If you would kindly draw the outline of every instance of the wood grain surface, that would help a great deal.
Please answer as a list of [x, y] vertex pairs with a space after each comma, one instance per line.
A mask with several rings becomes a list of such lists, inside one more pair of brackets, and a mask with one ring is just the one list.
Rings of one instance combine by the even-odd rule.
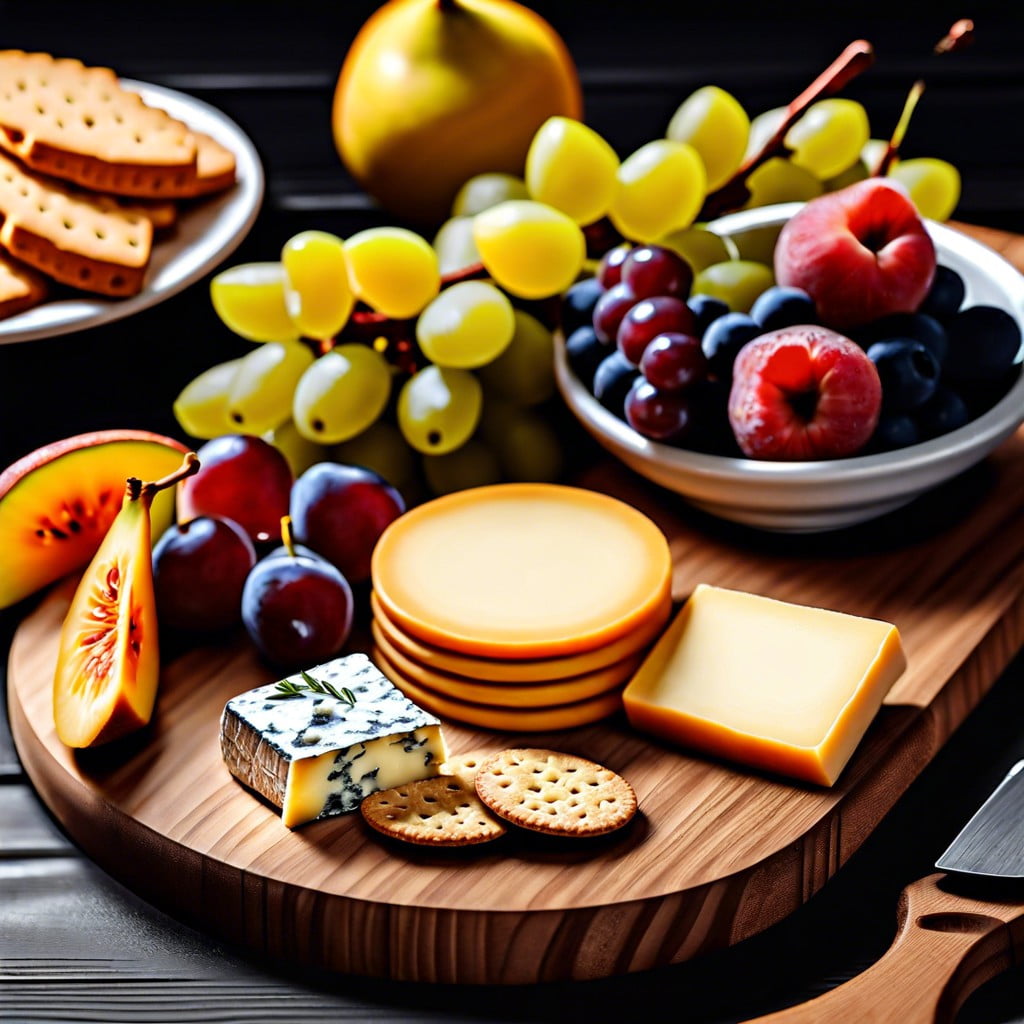
[[[820, 791], [686, 754], [631, 731], [622, 720], [560, 733], [531, 735], [530, 743], [584, 754], [626, 775], [637, 791], [642, 812], [626, 831], [582, 846], [517, 838], [467, 855], [443, 856], [384, 843], [353, 815], [287, 832], [275, 812], [233, 781], [220, 760], [216, 724], [227, 697], [274, 678], [242, 641], [183, 652], [165, 665], [155, 723], [145, 734], [111, 749], [74, 755], [59, 743], [53, 731], [49, 687], [67, 588], [54, 591], [17, 629], [8, 666], [13, 735], [27, 771], [60, 823], [104, 868], [141, 894], [216, 933], [266, 954], [345, 972], [420, 981], [510, 983], [602, 977], [680, 961], [755, 934], [799, 907], [845, 862], [996, 679], [1024, 639], [1024, 537], [1016, 527], [1024, 495], [1024, 435], [1018, 434], [972, 472], [870, 528], [792, 539], [770, 538], [718, 524], [606, 462], [578, 482], [624, 497], [652, 516], [672, 541], [677, 600], [702, 581], [894, 621], [902, 632], [910, 663], [836, 787]], [[445, 727], [454, 751], [521, 745], [524, 737]]]

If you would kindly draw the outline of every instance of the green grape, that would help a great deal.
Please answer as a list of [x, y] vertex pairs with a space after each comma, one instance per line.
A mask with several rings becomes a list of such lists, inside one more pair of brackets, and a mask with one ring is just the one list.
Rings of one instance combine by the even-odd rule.
[[519, 408], [507, 402], [489, 402], [481, 426], [481, 436], [496, 454], [504, 479], [516, 482], [552, 482], [557, 480], [563, 471], [565, 456], [557, 433], [545, 419], [533, 410]]
[[716, 86], [709, 85], [696, 90], [680, 105], [669, 122], [666, 134], [668, 139], [691, 144], [700, 155], [704, 163], [707, 177], [707, 190], [711, 191], [723, 185], [741, 165], [746, 149], [750, 128], [750, 119], [740, 103], [731, 94]]
[[824, 193], [824, 186], [820, 180], [807, 170], [782, 157], [773, 157], [755, 169], [748, 177], [746, 183], [751, 194], [744, 208], [752, 208], [787, 202], [808, 201]]
[[546, 120], [535, 135], [527, 154], [525, 175], [527, 187], [532, 198], [564, 212], [579, 224], [588, 225], [598, 220], [607, 213], [616, 190], [619, 161], [614, 149], [592, 128], [572, 118], [556, 116]]
[[725, 302], [732, 311], [748, 312], [756, 299], [763, 291], [774, 284], [774, 277], [771, 267], [761, 263], [748, 260], [731, 260], [707, 267], [695, 276], [690, 294], [707, 294], [718, 298]]
[[349, 279], [356, 296], [377, 311], [391, 318], [406, 319], [416, 316], [439, 291], [441, 282], [437, 255], [431, 245], [419, 235], [407, 229], [396, 227], [375, 227], [359, 232], [344, 243], [344, 250], [349, 272]]
[[292, 396], [300, 379], [313, 362], [313, 354], [305, 344], [297, 341], [265, 343], [244, 357], [235, 375], [228, 393], [227, 416], [236, 429], [253, 434], [260, 434], [276, 428], [289, 419], [291, 414]]
[[470, 371], [430, 365], [419, 371], [407, 381], [400, 392], [397, 407], [398, 425], [407, 442], [415, 449], [424, 454], [445, 454], [458, 448], [472, 436], [480, 419], [482, 404], [482, 393], [480, 383]]
[[759, 114], [751, 120], [746, 149], [743, 159], [744, 161], [760, 153], [764, 146], [780, 127], [786, 117], [787, 107], [776, 107], [765, 111]]
[[851, 166], [838, 175], [823, 182], [825, 192], [837, 191], [868, 177], [868, 168], [861, 156]]
[[515, 326], [512, 306], [507, 296], [491, 283], [473, 280], [455, 284], [445, 289], [426, 307], [417, 320], [416, 336], [423, 354], [431, 361], [441, 366], [468, 369], [479, 367], [493, 360], [507, 348], [512, 339]]
[[298, 382], [292, 405], [292, 417], [299, 433], [308, 439], [324, 444], [334, 444], [354, 437], [375, 422], [384, 410], [391, 392], [391, 371], [385, 358], [373, 348], [357, 343], [347, 343], [336, 347], [311, 364]]
[[805, 168], [821, 181], [836, 176], [856, 161], [869, 137], [870, 131], [867, 113], [860, 103], [846, 98], [834, 97], [814, 102], [786, 133], [785, 143], [792, 151], [791, 159], [794, 164]]
[[219, 273], [210, 282], [211, 299], [216, 313], [228, 328], [245, 339], [256, 342], [269, 342], [295, 340], [300, 333], [288, 313], [285, 298], [285, 270], [281, 263], [266, 262], [237, 265]]
[[522, 178], [507, 173], [495, 172], [489, 172], [476, 175], [468, 179], [459, 190], [454, 199], [451, 212], [453, 217], [471, 217], [502, 202], [512, 199], [530, 199], [529, 192]]
[[437, 496], [471, 488], [499, 483], [502, 478], [498, 459], [492, 450], [476, 438], [471, 438], [458, 449], [443, 455], [427, 455], [423, 457], [424, 476], [432, 493]]
[[232, 431], [233, 425], [227, 415], [228, 392], [241, 363], [242, 359], [234, 359], [213, 366], [202, 372], [183, 388], [173, 403], [173, 412], [179, 424], [192, 437], [207, 440]]
[[320, 231], [303, 231], [285, 242], [281, 258], [285, 271], [285, 301], [289, 315], [301, 333], [311, 338], [322, 340], [334, 338], [349, 319], [355, 300], [349, 284], [343, 241], [335, 235]]
[[353, 438], [332, 447], [330, 451], [333, 460], [348, 465], [362, 466], [378, 473], [404, 495], [408, 486], [416, 474], [416, 463], [414, 455], [398, 427], [387, 419], [381, 418]]
[[612, 223], [625, 238], [638, 242], [650, 243], [667, 234], [690, 226], [700, 209], [707, 191], [707, 181], [703, 161], [695, 148], [688, 144], [662, 139], [647, 143], [622, 162], [618, 175], [618, 186], [609, 214]]
[[451, 274], [480, 263], [480, 256], [473, 238], [473, 218], [467, 216], [451, 217], [442, 224], [434, 238], [433, 245], [438, 258], [440, 274], [445, 275]]
[[706, 228], [697, 225], [670, 233], [657, 240], [656, 244], [671, 249], [684, 259], [695, 273], [712, 264], [734, 258], [738, 255], [732, 248], [728, 238], [721, 236]]
[[902, 160], [889, 170], [888, 176], [905, 186], [920, 215], [936, 221], [945, 221], [952, 215], [959, 201], [961, 192], [961, 177], [956, 167], [945, 160], [921, 157]]
[[510, 200], [488, 209], [474, 218], [473, 236], [485, 267], [500, 287], [521, 298], [540, 299], [562, 293], [575, 281], [583, 265], [586, 254], [585, 238], [579, 225], [564, 213], [544, 204], [529, 200]]
[[295, 479], [313, 464], [328, 460], [328, 448], [307, 439], [299, 433], [293, 421], [289, 419], [279, 426], [263, 435], [263, 439], [282, 452], [289, 464]]
[[774, 252], [777, 240], [783, 226], [782, 224], [776, 224], [747, 229], [743, 231], [737, 232], [730, 236], [730, 241], [734, 250], [734, 259], [740, 259], [772, 266], [774, 262]]
[[552, 333], [533, 316], [520, 310], [514, 310], [515, 328], [511, 342], [501, 355], [480, 369], [479, 377], [486, 391], [525, 406], [538, 404], [550, 398], [555, 393], [554, 363], [554, 343]]

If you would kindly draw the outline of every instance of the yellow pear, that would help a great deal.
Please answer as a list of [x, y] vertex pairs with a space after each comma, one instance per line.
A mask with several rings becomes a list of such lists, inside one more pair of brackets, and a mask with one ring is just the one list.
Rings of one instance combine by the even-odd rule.
[[541, 16], [510, 0], [390, 0], [360, 30], [343, 63], [334, 96], [332, 128], [339, 155], [354, 178], [393, 215], [417, 223], [438, 225], [448, 214], [458, 189], [471, 176], [486, 172], [522, 173], [531, 140], [539, 127], [551, 116], [582, 117], [582, 100], [575, 65], [561, 38]]

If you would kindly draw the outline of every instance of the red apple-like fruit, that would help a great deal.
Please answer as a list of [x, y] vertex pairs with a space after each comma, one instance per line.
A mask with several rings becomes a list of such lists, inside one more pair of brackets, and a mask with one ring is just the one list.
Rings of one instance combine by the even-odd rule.
[[783, 328], [755, 338], [742, 348], [735, 361], [729, 403], [729, 420], [739, 447], [750, 458], [776, 460], [812, 460], [836, 458], [855, 454], [867, 443], [877, 424], [882, 398], [880, 379], [873, 363], [856, 343], [833, 331], [819, 326], [802, 325]]
[[892, 313], [916, 311], [929, 291], [936, 269], [936, 250], [915, 207], [901, 186], [885, 178], [870, 178], [807, 202], [784, 226], [776, 244], [774, 261], [777, 284], [804, 289], [814, 299], [821, 322], [838, 330], [849, 329]]

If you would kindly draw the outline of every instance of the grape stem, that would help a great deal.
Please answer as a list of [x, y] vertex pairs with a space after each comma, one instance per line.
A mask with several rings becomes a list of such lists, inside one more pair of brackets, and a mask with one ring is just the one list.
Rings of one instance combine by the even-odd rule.
[[909, 92], [899, 119], [876, 168], [871, 172], [870, 177], [885, 177], [896, 158], [901, 147], [913, 113], [925, 89], [925, 84], [923, 80], [917, 80]]
[[867, 40], [856, 40], [848, 45], [836, 59], [805, 89], [787, 105], [785, 116], [776, 130], [765, 142], [759, 151], [746, 160], [726, 183], [706, 197], [698, 220], [706, 220], [742, 206], [751, 196], [746, 182], [751, 173], [774, 156], [785, 156], [790, 152], [784, 141], [789, 130], [810, 105], [821, 98], [838, 92], [873, 63], [875, 50]]
[[153, 482], [143, 483], [140, 479], [133, 477], [128, 478], [126, 482], [126, 494], [131, 501], [136, 501], [141, 498], [149, 504], [157, 493], [174, 485], [184, 479], [197, 473], [200, 467], [200, 460], [195, 452], [191, 451], [185, 454], [181, 467], [172, 473]]
[[934, 48], [934, 53], [939, 54], [950, 53], [964, 48], [972, 43], [974, 39], [974, 22], [970, 19], [964, 18], [954, 23], [944, 37], [937, 42]]

